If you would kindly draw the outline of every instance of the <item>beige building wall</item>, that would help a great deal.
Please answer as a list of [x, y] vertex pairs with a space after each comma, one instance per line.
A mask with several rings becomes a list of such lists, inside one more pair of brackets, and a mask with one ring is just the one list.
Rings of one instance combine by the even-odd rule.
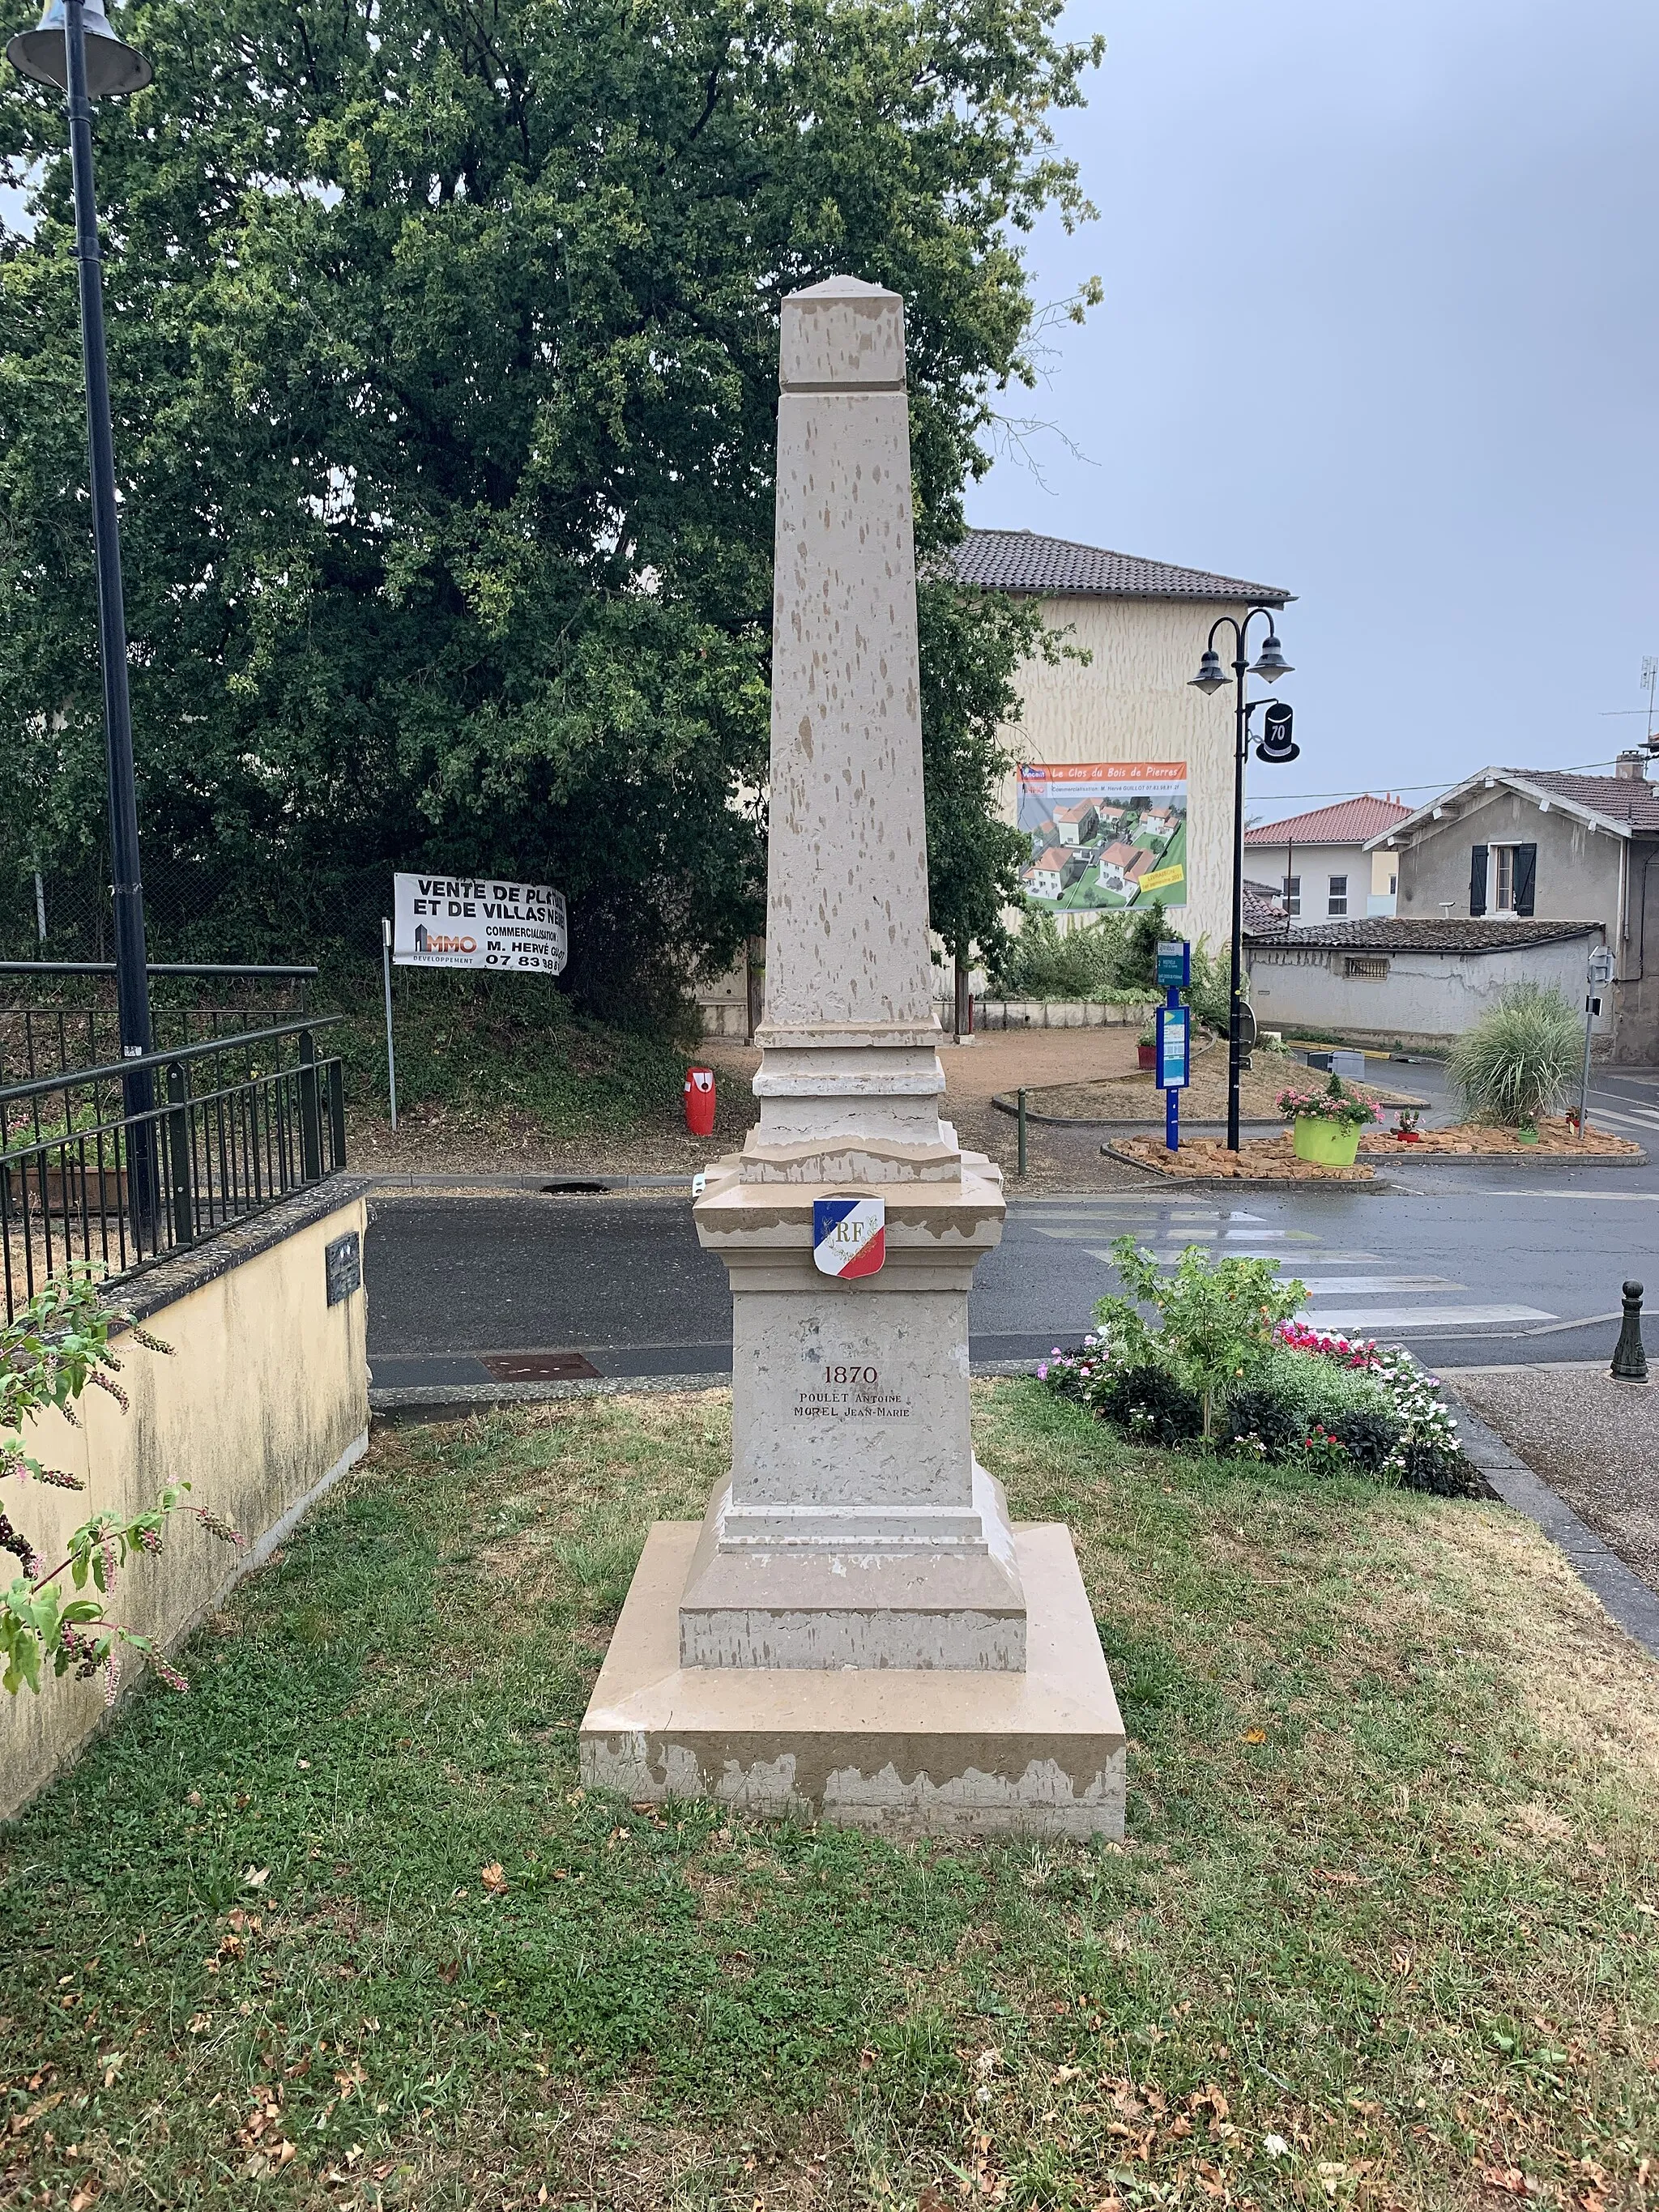
[[[290, 1214], [300, 1223], [163, 1304], [137, 1298], [146, 1329], [173, 1347], [167, 1357], [115, 1340], [130, 1412], [96, 1388], [82, 1394], [75, 1427], [50, 1409], [26, 1426], [23, 1443], [35, 1459], [80, 1478], [82, 1491], [8, 1484], [7, 1510], [51, 1565], [70, 1531], [101, 1510], [128, 1516], [150, 1506], [167, 1481], [189, 1481], [188, 1505], [214, 1510], [251, 1540], [241, 1558], [183, 1513], [172, 1516], [160, 1555], [134, 1559], [118, 1577], [108, 1613], [168, 1650], [181, 1641], [240, 1574], [266, 1558], [299, 1510], [366, 1448], [368, 1430], [367, 1291], [361, 1288], [333, 1306], [327, 1304], [325, 1251], [331, 1239], [367, 1228], [361, 1183], [329, 1206], [325, 1187], [136, 1283], [135, 1291], [152, 1288], [173, 1271], [216, 1267], [250, 1231], [253, 1243]], [[105, 1719], [104, 1682], [47, 1674], [40, 1692], [0, 1693], [0, 1820], [14, 1814], [96, 1731]], [[147, 1670], [129, 1653], [121, 1678], [136, 1684]]]
[[[1171, 922], [1194, 941], [1204, 933], [1218, 945], [1229, 936], [1232, 828], [1233, 689], [1207, 696], [1190, 685], [1212, 623], [1224, 613], [1242, 619], [1246, 608], [1208, 602], [1070, 596], [1042, 599], [1042, 613], [1049, 629], [1067, 632], [1066, 644], [1089, 651], [1090, 661], [1030, 662], [1022, 675], [1023, 720], [1003, 732], [1004, 744], [1017, 760], [1035, 763], [1186, 760], [1188, 777], [1188, 905], [1171, 911]], [[1015, 820], [1017, 783], [1010, 775], [1001, 794], [1006, 819]], [[1231, 661], [1233, 648], [1230, 632], [1217, 640], [1224, 661]], [[1273, 773], [1251, 760], [1250, 771], [1265, 782]]]

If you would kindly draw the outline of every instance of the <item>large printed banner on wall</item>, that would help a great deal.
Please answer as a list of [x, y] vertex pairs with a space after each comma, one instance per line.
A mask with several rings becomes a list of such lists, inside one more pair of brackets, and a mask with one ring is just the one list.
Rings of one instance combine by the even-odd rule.
[[1144, 762], [1022, 764], [1018, 771], [1018, 826], [1030, 839], [1030, 859], [1021, 872], [1027, 895], [1036, 904], [1057, 912], [1127, 908], [1158, 901], [1168, 908], [1187, 904], [1187, 763]]

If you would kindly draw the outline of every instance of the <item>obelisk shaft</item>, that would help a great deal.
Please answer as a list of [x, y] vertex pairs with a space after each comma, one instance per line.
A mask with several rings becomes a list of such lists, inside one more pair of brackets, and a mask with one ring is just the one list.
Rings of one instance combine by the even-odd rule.
[[744, 1152], [755, 1179], [904, 1181], [957, 1174], [955, 1137], [937, 1116], [942, 1088], [930, 969], [915, 562], [902, 301], [895, 294], [840, 277], [789, 297], [782, 307], [770, 772], [767, 1013], [760, 1030], [762, 1121]]

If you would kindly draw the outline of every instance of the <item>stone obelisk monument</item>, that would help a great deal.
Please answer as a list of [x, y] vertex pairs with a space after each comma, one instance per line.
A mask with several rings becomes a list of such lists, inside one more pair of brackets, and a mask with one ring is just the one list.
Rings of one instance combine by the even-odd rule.
[[945, 1087], [931, 985], [908, 429], [902, 301], [881, 289], [838, 277], [786, 299], [782, 312], [776, 512], [766, 1019], [758, 1031], [760, 1119], [739, 1153], [717, 1164], [695, 1209], [699, 1237], [728, 1266], [733, 1299], [733, 1464], [702, 1522], [653, 1528], [581, 1731], [583, 1778], [639, 1799], [712, 1795], [745, 1808], [905, 1832], [1121, 1833], [1124, 1733], [1066, 1530], [1011, 1525], [1000, 1487], [974, 1460], [969, 1436], [967, 1299], [975, 1262], [1000, 1241], [1005, 1209], [1000, 1170], [960, 1146], [939, 1109]]

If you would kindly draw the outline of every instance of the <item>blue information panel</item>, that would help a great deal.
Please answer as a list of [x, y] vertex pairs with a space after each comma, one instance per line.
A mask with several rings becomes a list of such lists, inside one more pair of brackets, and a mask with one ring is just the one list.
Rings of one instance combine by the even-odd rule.
[[1185, 1007], [1167, 1007], [1159, 1011], [1157, 1018], [1157, 1086], [1169, 1091], [1188, 1086], [1189, 1080], [1190, 1017]]
[[1156, 986], [1161, 991], [1188, 988], [1190, 984], [1190, 945], [1186, 941], [1159, 941], [1156, 950]]

